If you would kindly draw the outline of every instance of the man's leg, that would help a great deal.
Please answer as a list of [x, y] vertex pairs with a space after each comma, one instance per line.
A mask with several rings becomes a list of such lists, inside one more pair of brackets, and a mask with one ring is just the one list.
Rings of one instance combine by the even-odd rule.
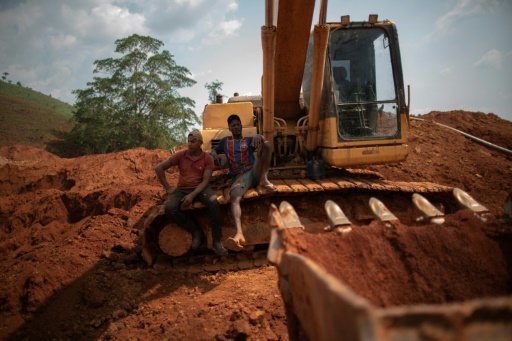
[[260, 186], [269, 187], [267, 186], [273, 187], [272, 183], [268, 179], [268, 172], [270, 165], [272, 153], [272, 145], [269, 141], [265, 141], [261, 146], [258, 151], [258, 159], [254, 166], [253, 172], [256, 179], [258, 179]]
[[241, 219], [241, 208], [240, 203], [242, 198], [245, 191], [243, 187], [238, 186], [233, 188], [230, 192], [231, 209], [233, 218], [235, 222], [236, 231], [236, 235], [232, 239], [239, 245], [245, 241], [242, 230]]
[[192, 248], [195, 249], [200, 246], [201, 236], [201, 230], [197, 226], [193, 220], [186, 216], [182, 210], [180, 209], [181, 201], [185, 195], [189, 194], [194, 189], [186, 190], [180, 189], [176, 189], [168, 198], [164, 205], [165, 210], [165, 214], [170, 216], [174, 221], [177, 224], [192, 234], [193, 239], [192, 244]]
[[208, 214], [210, 223], [212, 230], [213, 248], [216, 254], [227, 254], [227, 250], [223, 247], [221, 242], [222, 238], [222, 220], [221, 216], [220, 207], [216, 197], [216, 193], [210, 187], [206, 187], [196, 198], [208, 209]]
[[253, 170], [252, 170], [245, 173], [235, 180], [231, 187], [230, 192], [230, 198], [232, 215], [234, 222], [235, 220], [236, 233], [234, 237], [229, 237], [226, 242], [226, 246], [231, 249], [236, 251], [240, 251], [244, 247], [240, 244], [245, 242], [245, 239], [243, 235], [241, 220], [241, 208], [240, 203], [246, 191], [251, 188], [258, 184], [255, 179]]

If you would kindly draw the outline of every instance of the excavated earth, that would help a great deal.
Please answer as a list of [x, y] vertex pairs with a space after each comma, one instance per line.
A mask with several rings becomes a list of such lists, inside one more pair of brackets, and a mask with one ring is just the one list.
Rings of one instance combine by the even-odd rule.
[[[288, 340], [287, 323], [282, 300], [278, 290], [276, 269], [269, 265], [241, 271], [217, 271], [213, 272], [181, 271], [166, 266], [148, 267], [140, 256], [139, 238], [145, 213], [164, 199], [164, 191], [155, 176], [154, 166], [169, 155], [169, 151], [137, 149], [111, 154], [64, 159], [30, 146], [0, 146], [0, 338], [4, 340], [140, 340], [153, 339], [230, 340]], [[394, 233], [387, 232], [376, 222], [343, 238], [328, 242], [297, 231], [289, 244], [320, 263], [335, 257], [342, 260], [343, 281], [377, 306], [412, 304], [427, 301], [441, 303], [477, 297], [508, 295], [512, 292], [512, 278], [509, 223], [480, 224], [466, 210], [448, 218], [445, 226], [432, 228], [417, 227], [410, 233], [411, 227], [399, 225]], [[488, 208], [495, 218], [503, 218], [503, 205], [512, 188], [512, 157], [474, 142], [452, 131], [439, 127], [434, 121], [448, 125], [505, 148], [512, 149], [512, 123], [492, 114], [453, 111], [431, 113], [420, 116], [424, 121], [411, 121], [408, 161], [399, 164], [368, 167], [390, 180], [434, 182], [463, 189]], [[404, 267], [400, 257], [389, 257], [393, 252], [388, 245], [397, 245], [413, 259]], [[340, 255], [326, 253], [327, 245], [335, 245]], [[167, 175], [170, 182], [175, 182], [178, 176], [172, 172]], [[313, 217], [324, 212], [305, 212]]]

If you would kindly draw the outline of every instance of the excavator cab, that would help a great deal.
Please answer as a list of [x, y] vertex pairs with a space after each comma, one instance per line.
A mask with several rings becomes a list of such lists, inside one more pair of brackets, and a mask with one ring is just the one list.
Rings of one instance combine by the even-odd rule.
[[[323, 156], [328, 164], [344, 167], [353, 165], [374, 164], [402, 161], [407, 156], [407, 110], [404, 98], [404, 86], [396, 28], [392, 21], [370, 22], [328, 23], [330, 30], [327, 48], [319, 116], [320, 121], [319, 148], [323, 150]], [[304, 71], [302, 88], [305, 104], [309, 105], [312, 81], [312, 69], [314, 54], [314, 36], [311, 35]]]
[[[362, 138], [383, 138], [396, 136], [398, 129], [398, 113], [396, 101], [393, 72], [388, 37], [385, 30], [380, 28], [368, 29], [361, 29], [351, 30], [335, 29], [330, 36], [331, 46], [327, 67], [332, 70], [332, 79], [328, 79], [332, 84], [333, 94], [332, 99], [332, 109], [338, 119], [338, 132], [340, 139], [351, 140]], [[381, 119], [385, 109], [389, 117], [385, 123]], [[341, 79], [345, 72], [334, 72], [346, 69], [346, 79]]]

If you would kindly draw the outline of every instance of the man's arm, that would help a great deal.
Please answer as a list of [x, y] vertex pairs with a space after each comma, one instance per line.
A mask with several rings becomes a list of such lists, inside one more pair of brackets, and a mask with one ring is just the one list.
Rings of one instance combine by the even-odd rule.
[[214, 160], [214, 170], [220, 170], [228, 168], [228, 165], [227, 160], [224, 164], [220, 163], [223, 161], [222, 160], [218, 154], [212, 149], [211, 155]]
[[220, 159], [218, 154], [215, 149], [212, 149], [211, 152], [211, 156], [213, 157], [215, 165], [220, 165]]
[[206, 168], [203, 173], [203, 178], [201, 182], [194, 190], [194, 191], [184, 197], [183, 196], [182, 203], [186, 206], [191, 205], [195, 197], [200, 193], [208, 186], [213, 172], [213, 168]]
[[[223, 137], [214, 149], [213, 147], [211, 151], [211, 156], [213, 157], [215, 168], [214, 166], [214, 170], [218, 170], [227, 168], [228, 166], [228, 160], [224, 146], [225, 146], [227, 137]], [[219, 155], [218, 154], [223, 152], [226, 156], [226, 163], [222, 165], [221, 164], [221, 159]]]
[[168, 194], [171, 194], [175, 189], [175, 187], [170, 186], [166, 179], [165, 174], [165, 170], [166, 170], [174, 165], [173, 164], [170, 158], [163, 161], [155, 167], [155, 171], [158, 179], [165, 189]]

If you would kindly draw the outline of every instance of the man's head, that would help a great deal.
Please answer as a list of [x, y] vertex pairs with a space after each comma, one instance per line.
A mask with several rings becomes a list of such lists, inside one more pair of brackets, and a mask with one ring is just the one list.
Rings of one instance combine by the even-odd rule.
[[233, 114], [229, 116], [227, 120], [228, 124], [228, 128], [232, 134], [234, 138], [238, 138], [237, 139], [242, 137], [242, 129], [241, 120], [239, 116], [235, 114]]
[[334, 74], [334, 78], [336, 82], [342, 81], [347, 79], [347, 71], [345, 67], [334, 67], [333, 70]]
[[190, 140], [190, 136], [191, 137], [200, 141], [203, 142], [203, 138], [201, 132], [197, 130], [192, 130], [188, 135], [188, 136]]
[[203, 142], [203, 138], [201, 132], [197, 130], [192, 130], [188, 135], [188, 146], [189, 150], [198, 150], [200, 149]]
[[233, 114], [229, 116], [227, 120], [228, 126], [230, 125], [233, 120], [239, 120], [237, 121], [241, 122], [241, 120], [239, 116], [235, 114]]

